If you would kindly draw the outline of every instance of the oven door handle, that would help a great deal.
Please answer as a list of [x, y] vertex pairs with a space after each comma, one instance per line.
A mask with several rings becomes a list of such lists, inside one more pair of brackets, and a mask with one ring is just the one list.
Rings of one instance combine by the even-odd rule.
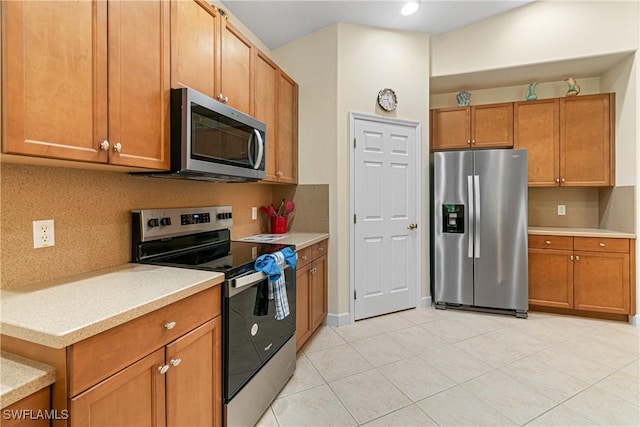
[[[241, 277], [236, 279], [229, 280], [231, 287], [235, 289], [239, 289], [253, 285], [263, 280], [268, 277], [265, 273], [260, 272], [256, 272]], [[280, 266], [284, 275], [284, 269], [289, 268], [288, 264], [283, 266]]]

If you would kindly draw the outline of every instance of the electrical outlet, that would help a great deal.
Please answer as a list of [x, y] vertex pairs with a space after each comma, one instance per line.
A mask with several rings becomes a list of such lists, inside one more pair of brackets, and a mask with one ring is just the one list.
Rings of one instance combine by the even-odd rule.
[[257, 220], [257, 207], [252, 207], [251, 212], [251, 219], [253, 220]]
[[50, 247], [55, 246], [55, 239], [54, 220], [52, 219], [50, 220], [43, 220], [33, 221], [33, 247], [36, 248]]
[[566, 206], [564, 205], [557, 205], [557, 213], [559, 216], [563, 216], [566, 215]]

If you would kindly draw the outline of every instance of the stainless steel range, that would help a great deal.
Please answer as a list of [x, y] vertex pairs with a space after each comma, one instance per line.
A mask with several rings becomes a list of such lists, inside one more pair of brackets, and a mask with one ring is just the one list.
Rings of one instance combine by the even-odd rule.
[[295, 335], [296, 313], [295, 270], [283, 264], [290, 314], [282, 320], [275, 320], [275, 303], [266, 297], [268, 282], [265, 274], [254, 269], [255, 260], [260, 256], [280, 250], [287, 246], [231, 241], [229, 228], [234, 224], [231, 206], [141, 210], [132, 211], [132, 258], [134, 262], [212, 271], [224, 273], [222, 318], [223, 330], [223, 371], [224, 424], [230, 426], [250, 426], [255, 424], [295, 371], [296, 355]]

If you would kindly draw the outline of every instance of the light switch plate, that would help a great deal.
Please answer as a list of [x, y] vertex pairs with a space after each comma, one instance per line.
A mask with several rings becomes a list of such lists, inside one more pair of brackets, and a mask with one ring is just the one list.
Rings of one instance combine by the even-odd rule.
[[566, 215], [566, 206], [564, 205], [557, 205], [557, 213], [559, 216], [563, 216]]
[[253, 220], [257, 220], [257, 207], [252, 207], [251, 212], [251, 219]]

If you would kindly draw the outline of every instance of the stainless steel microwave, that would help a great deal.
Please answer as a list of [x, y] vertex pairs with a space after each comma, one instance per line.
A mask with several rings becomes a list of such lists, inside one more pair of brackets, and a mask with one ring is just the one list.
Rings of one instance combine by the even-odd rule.
[[252, 117], [219, 102], [191, 88], [171, 89], [171, 171], [161, 175], [154, 172], [154, 176], [161, 176], [211, 181], [236, 182], [258, 181], [265, 178], [266, 150], [266, 125]]

